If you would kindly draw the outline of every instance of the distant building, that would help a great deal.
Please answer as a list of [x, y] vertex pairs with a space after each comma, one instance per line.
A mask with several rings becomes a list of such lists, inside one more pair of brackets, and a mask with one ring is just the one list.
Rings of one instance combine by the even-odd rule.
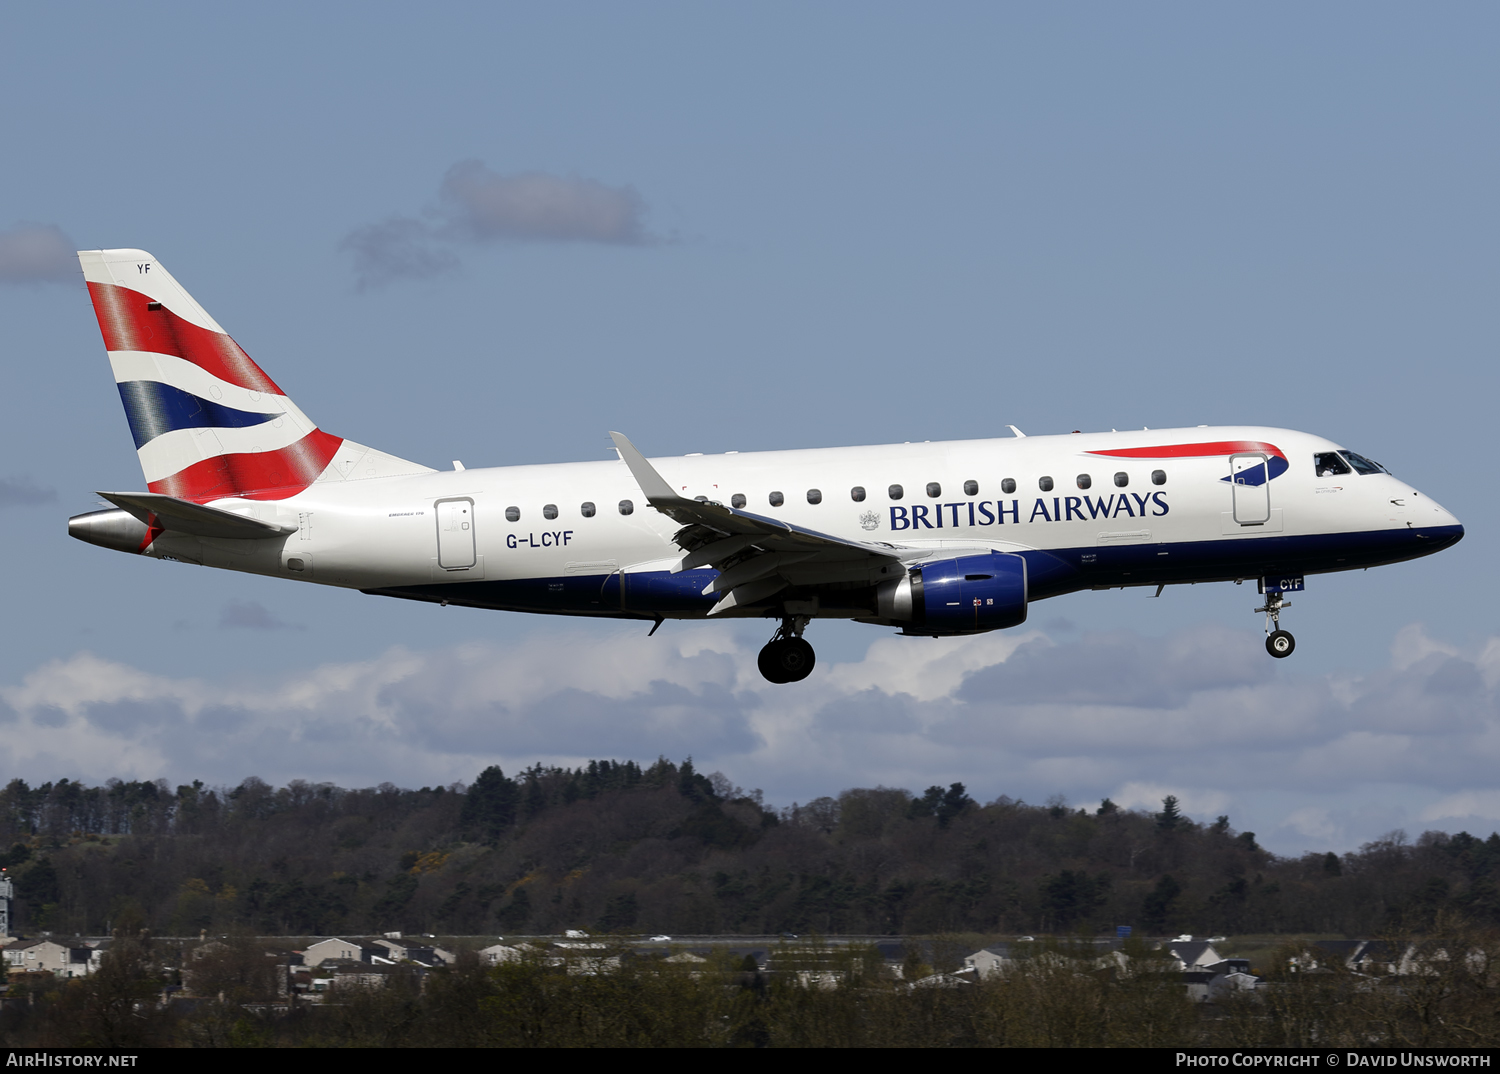
[[399, 938], [386, 937], [371, 942], [371, 947], [381, 947], [385, 949], [385, 957], [393, 961], [409, 961], [428, 968], [432, 968], [453, 963], [456, 959], [453, 953], [443, 949], [428, 945], [410, 943]]
[[102, 951], [94, 945], [83, 941], [68, 944], [46, 939], [17, 940], [4, 947], [3, 951], [7, 973], [28, 972], [49, 972], [60, 977], [68, 978], [88, 976], [98, 968]]
[[6, 869], [0, 869], [0, 944], [9, 939], [10, 935], [11, 911], [13, 895], [13, 884]]
[[310, 966], [316, 966], [328, 960], [346, 960], [367, 963], [374, 963], [376, 959], [382, 959], [389, 964], [395, 960], [387, 958], [389, 952], [388, 948], [335, 937], [327, 939], [311, 945], [302, 952], [305, 963]]
[[976, 951], [962, 959], [965, 968], [974, 971], [979, 978], [984, 979], [1003, 974], [1015, 963], [1008, 944], [997, 944]]
[[1160, 945], [1168, 950], [1178, 964], [1175, 968], [1184, 971], [1198, 970], [1223, 961], [1225, 957], [1216, 950], [1211, 942], [1180, 939]]

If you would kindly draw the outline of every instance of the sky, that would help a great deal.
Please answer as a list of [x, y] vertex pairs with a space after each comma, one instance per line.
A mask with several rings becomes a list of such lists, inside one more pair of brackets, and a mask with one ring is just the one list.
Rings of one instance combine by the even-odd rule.
[[[549, 4], [10, 5], [0, 17], [0, 355], [9, 385], [0, 445], [4, 615], [0, 665], [0, 779], [326, 780], [349, 786], [469, 782], [483, 767], [685, 756], [782, 806], [855, 787], [965, 784], [973, 796], [1154, 809], [1170, 793], [1199, 821], [1223, 814], [1278, 854], [1350, 850], [1391, 831], [1500, 829], [1500, 652], [1494, 498], [1468, 480], [1470, 462], [1493, 454], [1500, 229], [1500, 13], [1492, 5], [1292, 4]], [[650, 455], [966, 438], [1139, 427], [1260, 424], [1317, 432], [1382, 462], [1464, 521], [1466, 540], [1430, 560], [1310, 580], [1282, 619], [1298, 646], [1286, 662], [1266, 657], [1254, 590], [1224, 585], [1074, 595], [1037, 604], [1023, 628], [973, 639], [909, 639], [850, 623], [815, 623], [819, 668], [799, 687], [764, 684], [753, 667], [768, 624], [592, 623], [428, 606], [124, 556], [66, 538], [66, 517], [98, 507], [94, 493], [144, 485], [73, 249], [149, 249], [324, 430], [439, 468], [603, 459], [618, 428]]]

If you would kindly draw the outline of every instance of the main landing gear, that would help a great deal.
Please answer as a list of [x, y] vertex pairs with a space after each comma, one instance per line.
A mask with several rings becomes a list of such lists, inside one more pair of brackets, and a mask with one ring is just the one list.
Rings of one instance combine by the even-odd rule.
[[1290, 606], [1290, 602], [1285, 601], [1283, 592], [1274, 590], [1266, 593], [1266, 604], [1262, 607], [1255, 609], [1256, 612], [1263, 612], [1267, 615], [1266, 628], [1267, 635], [1266, 648], [1271, 657], [1284, 658], [1291, 655], [1295, 647], [1295, 640], [1292, 634], [1279, 628], [1279, 617], [1283, 608]]
[[801, 681], [809, 675], [815, 666], [814, 648], [801, 636], [809, 620], [806, 616], [792, 616], [784, 619], [771, 640], [761, 651], [758, 658], [758, 667], [764, 678], [773, 683], [782, 684]]

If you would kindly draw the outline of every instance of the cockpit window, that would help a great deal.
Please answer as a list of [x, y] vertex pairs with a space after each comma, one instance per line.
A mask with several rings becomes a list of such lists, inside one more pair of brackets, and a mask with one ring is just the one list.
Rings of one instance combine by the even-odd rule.
[[1323, 478], [1349, 474], [1350, 468], [1336, 452], [1315, 453], [1315, 472], [1318, 477]]
[[1365, 475], [1379, 473], [1387, 473], [1384, 467], [1377, 463], [1353, 452], [1345, 450], [1342, 455], [1358, 474]]

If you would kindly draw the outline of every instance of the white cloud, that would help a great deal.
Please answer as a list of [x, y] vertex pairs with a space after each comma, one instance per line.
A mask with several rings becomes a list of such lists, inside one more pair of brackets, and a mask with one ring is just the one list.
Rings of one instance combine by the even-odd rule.
[[1328, 845], [1338, 841], [1343, 834], [1341, 825], [1334, 819], [1329, 809], [1315, 807], [1306, 807], [1291, 812], [1283, 821], [1284, 826], [1321, 844]]
[[1229, 812], [1236, 828], [1275, 832], [1289, 852], [1306, 839], [1362, 841], [1392, 827], [1445, 816], [1500, 817], [1500, 793], [1481, 791], [1500, 760], [1500, 714], [1476, 664], [1491, 651], [1456, 652], [1412, 633], [1403, 644], [1426, 655], [1374, 674], [1295, 678], [1287, 667], [1265, 659], [1252, 635], [1204, 627], [1159, 640], [1128, 634], [1088, 634], [1060, 643], [1037, 631], [948, 640], [877, 638], [860, 660], [824, 664], [803, 684], [774, 686], [759, 679], [753, 646], [741, 644], [732, 624], [703, 624], [653, 638], [594, 625], [509, 646], [481, 642], [428, 653], [395, 648], [370, 661], [334, 664], [250, 686], [153, 675], [85, 653], [44, 665], [0, 693], [0, 763], [45, 778], [166, 778], [235, 782], [251, 773], [276, 782], [298, 777], [364, 786], [386, 780], [417, 785], [470, 779], [487, 764], [576, 763], [595, 757], [687, 757], [784, 803], [876, 784], [922, 788], [962, 781], [978, 799], [1006, 794], [1038, 803], [1057, 793], [1087, 804], [1109, 796], [1122, 806], [1156, 812], [1167, 793], [1199, 820]]
[[0, 479], [0, 507], [35, 506], [56, 501], [57, 495], [55, 489], [39, 487], [28, 477]]
[[353, 257], [357, 288], [362, 291], [403, 279], [429, 279], [457, 272], [460, 262], [456, 254], [438, 245], [439, 240], [428, 223], [414, 219], [397, 217], [357, 228], [341, 241], [339, 249]]
[[536, 172], [500, 174], [475, 159], [453, 164], [440, 185], [437, 202], [421, 219], [400, 215], [356, 228], [341, 241], [339, 249], [353, 257], [357, 286], [361, 291], [406, 279], [429, 279], [455, 273], [462, 263], [453, 246], [495, 243], [587, 243], [620, 246], [647, 246], [661, 241], [646, 226], [647, 204], [632, 186], [612, 186], [593, 179]]
[[1414, 623], [1398, 630], [1391, 647], [1393, 669], [1402, 671], [1436, 653], [1448, 656], [1458, 656], [1459, 652], [1456, 648], [1429, 637], [1422, 625]]
[[1422, 810], [1417, 819], [1423, 821], [1433, 821], [1448, 818], [1480, 818], [1500, 822], [1500, 790], [1491, 789], [1464, 791], [1450, 795]]
[[74, 245], [60, 229], [53, 225], [19, 223], [0, 234], [0, 283], [23, 284], [73, 281], [82, 277]]
[[221, 610], [219, 626], [226, 628], [243, 628], [263, 630], [303, 629], [282, 620], [258, 602], [248, 601], [231, 601]]
[[482, 161], [470, 160], [455, 164], [445, 176], [440, 193], [442, 214], [449, 232], [473, 241], [588, 242], [621, 245], [642, 245], [653, 241], [644, 224], [645, 202], [631, 186], [612, 187], [591, 179], [532, 172], [503, 175], [490, 170]]
[[1121, 808], [1160, 812], [1163, 801], [1169, 795], [1177, 797], [1180, 811], [1191, 816], [1204, 817], [1220, 815], [1229, 803], [1229, 795], [1220, 790], [1200, 787], [1172, 786], [1160, 783], [1140, 782], [1128, 782], [1109, 797]]

